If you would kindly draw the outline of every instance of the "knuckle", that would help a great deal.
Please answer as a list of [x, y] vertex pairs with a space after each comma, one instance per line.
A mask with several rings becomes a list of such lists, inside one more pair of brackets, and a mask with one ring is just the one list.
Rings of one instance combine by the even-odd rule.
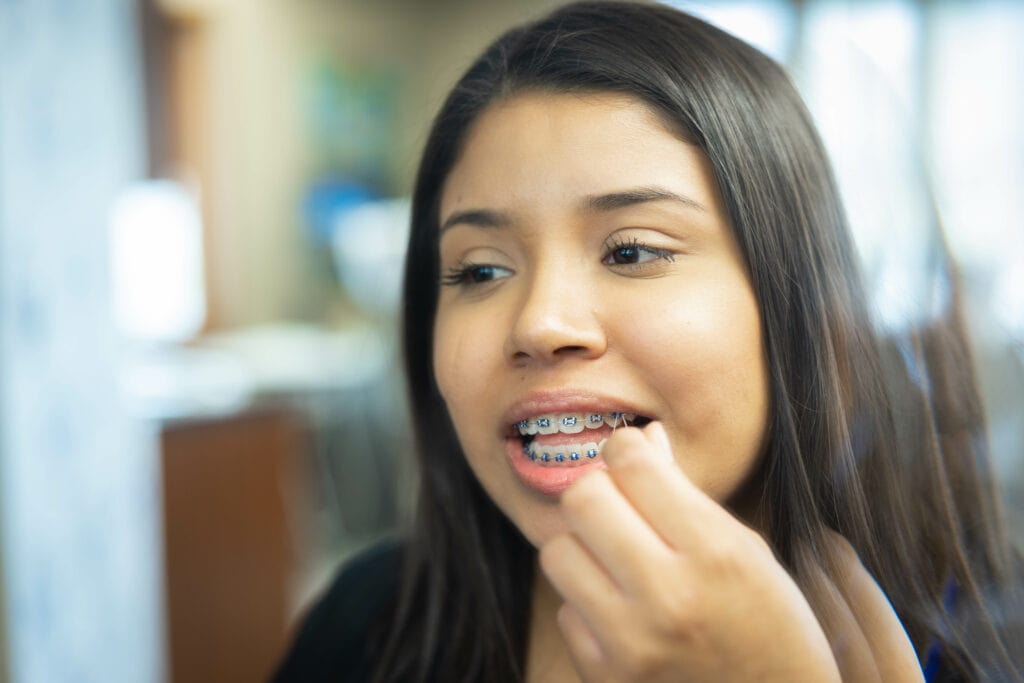
[[658, 633], [673, 640], [690, 640], [699, 624], [699, 614], [697, 602], [689, 591], [677, 590], [662, 595], [657, 609], [653, 611], [654, 627]]
[[619, 669], [623, 679], [632, 681], [650, 679], [663, 670], [665, 666], [665, 658], [662, 652], [645, 642], [632, 641], [622, 654], [619, 661]]
[[722, 539], [718, 542], [710, 545], [704, 555], [704, 564], [709, 576], [713, 576], [718, 580], [729, 580], [735, 577], [737, 572], [741, 570], [744, 564], [740, 557], [735, 541]]

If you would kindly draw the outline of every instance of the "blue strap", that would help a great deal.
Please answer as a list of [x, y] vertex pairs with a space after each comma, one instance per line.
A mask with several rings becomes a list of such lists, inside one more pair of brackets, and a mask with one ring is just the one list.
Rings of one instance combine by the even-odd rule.
[[[926, 683], [932, 683], [936, 678], [941, 664], [942, 652], [942, 643], [938, 638], [934, 638], [929, 646], [926, 656], [923, 672]], [[951, 615], [954, 609], [957, 591], [956, 582], [951, 576], [945, 585], [943, 596], [943, 604], [944, 610], [947, 615]]]

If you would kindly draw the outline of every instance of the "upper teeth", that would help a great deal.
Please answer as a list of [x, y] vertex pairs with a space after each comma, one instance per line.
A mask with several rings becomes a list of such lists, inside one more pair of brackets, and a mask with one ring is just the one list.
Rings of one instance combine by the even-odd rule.
[[581, 432], [586, 428], [597, 429], [606, 425], [613, 428], [627, 425], [636, 419], [636, 414], [613, 412], [609, 413], [570, 413], [542, 414], [530, 419], [525, 419], [515, 424], [520, 435], [551, 434], [558, 433], [575, 434]]

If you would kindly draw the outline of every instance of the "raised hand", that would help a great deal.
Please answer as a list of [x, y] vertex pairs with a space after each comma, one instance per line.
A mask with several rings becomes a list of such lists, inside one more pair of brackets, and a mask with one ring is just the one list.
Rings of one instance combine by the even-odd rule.
[[555, 537], [540, 549], [541, 568], [564, 602], [557, 618], [579, 674], [586, 681], [839, 681], [840, 673], [824, 633], [806, 599], [761, 537], [693, 485], [673, 459], [670, 444], [660, 422], [617, 431], [601, 451], [609, 469], [588, 474], [563, 494], [561, 504], [570, 532]]

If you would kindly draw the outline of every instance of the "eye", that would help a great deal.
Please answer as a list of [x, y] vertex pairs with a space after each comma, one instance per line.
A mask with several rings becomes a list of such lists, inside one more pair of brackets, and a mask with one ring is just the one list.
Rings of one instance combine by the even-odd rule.
[[448, 270], [441, 280], [441, 284], [448, 286], [463, 286], [470, 287], [505, 278], [512, 275], [512, 270], [500, 266], [489, 264], [481, 264], [462, 263]]
[[674, 261], [674, 255], [667, 250], [647, 245], [634, 238], [629, 240], [617, 240], [606, 246], [606, 254], [602, 262], [606, 265], [617, 266], [638, 266], [661, 259], [668, 261]]

